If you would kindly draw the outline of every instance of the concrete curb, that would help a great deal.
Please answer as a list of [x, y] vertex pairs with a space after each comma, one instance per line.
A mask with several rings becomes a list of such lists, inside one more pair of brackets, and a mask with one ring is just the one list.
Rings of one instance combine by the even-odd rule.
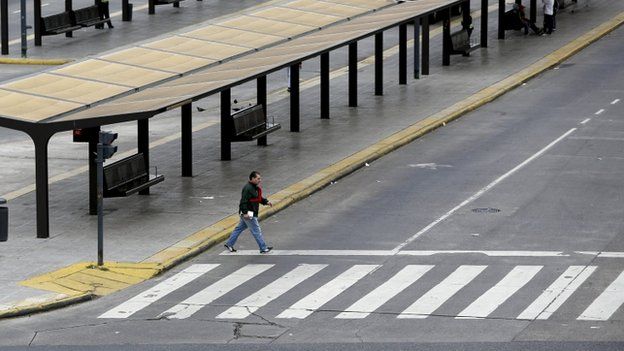
[[0, 58], [0, 64], [28, 65], [63, 65], [73, 61], [73, 59], [39, 59], [17, 58]]
[[[226, 239], [238, 221], [238, 214], [233, 214], [195, 233], [139, 263], [126, 263], [106, 262], [105, 267], [98, 267], [90, 263], [79, 263], [20, 283], [23, 285], [53, 291], [59, 294], [35, 304], [24, 301], [0, 310], [0, 318], [21, 316], [53, 309], [111, 293], [147, 280], [205, 251]], [[332, 182], [345, 176], [393, 151], [481, 106], [486, 104], [501, 96], [530, 79], [567, 59], [592, 43], [624, 24], [624, 12], [623, 12], [520, 71], [476, 93], [471, 96], [408, 127], [272, 195], [271, 199], [274, 205], [260, 215], [260, 219], [264, 219], [280, 211], [322, 189]]]

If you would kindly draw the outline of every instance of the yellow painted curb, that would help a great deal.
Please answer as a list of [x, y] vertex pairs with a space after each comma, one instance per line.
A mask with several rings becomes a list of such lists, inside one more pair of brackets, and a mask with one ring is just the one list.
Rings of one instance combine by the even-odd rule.
[[28, 65], [61, 65], [74, 61], [71, 59], [39, 59], [17, 58], [0, 58], [0, 64], [5, 64]]
[[[172, 267], [201, 253], [226, 239], [238, 221], [238, 214], [233, 214], [193, 234], [139, 263], [106, 262], [103, 267], [97, 267], [91, 262], [79, 263], [21, 282], [21, 285], [59, 293], [53, 297], [36, 303], [23, 302], [15, 304], [13, 308], [0, 309], [0, 318], [19, 316], [57, 308], [114, 292], [149, 279]], [[610, 20], [602, 24], [524, 69], [490, 86], [455, 104], [421, 120], [398, 132], [276, 193], [271, 196], [274, 206], [264, 211], [260, 216], [261, 220], [270, 216], [322, 189], [332, 182], [349, 174], [371, 162], [409, 143], [423, 135], [497, 98], [526, 81], [567, 59], [579, 51], [624, 24], [624, 11]]]

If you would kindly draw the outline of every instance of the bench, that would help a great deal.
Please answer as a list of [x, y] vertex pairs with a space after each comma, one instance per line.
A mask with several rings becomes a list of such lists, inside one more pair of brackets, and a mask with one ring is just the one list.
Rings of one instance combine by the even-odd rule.
[[164, 180], [164, 175], [150, 175], [146, 165], [146, 160], [141, 152], [113, 163], [104, 167], [103, 171], [104, 179], [103, 194], [105, 198], [118, 197], [125, 197], [146, 189]]
[[470, 52], [480, 48], [480, 44], [470, 42], [470, 36], [468, 30], [464, 28], [456, 32], [450, 34], [450, 40], [451, 46], [450, 55], [459, 54], [465, 56], [469, 56]]
[[280, 129], [281, 125], [274, 123], [268, 123], [264, 110], [262, 105], [255, 105], [236, 112], [237, 113], [232, 114], [232, 129], [231, 141], [251, 141], [269, 134]]
[[74, 23], [79, 26], [84, 27], [94, 26], [108, 22], [111, 19], [104, 19], [100, 11], [100, 6], [94, 5], [83, 8], [78, 9], [73, 11], [74, 17]]
[[76, 25], [72, 19], [72, 14], [68, 11], [61, 13], [41, 18], [41, 34], [45, 36], [46, 35], [55, 35], [69, 32], [77, 30], [83, 28], [79, 25]]
[[155, 6], [156, 5], [160, 5], [175, 4], [185, 0], [153, 0]]
[[231, 132], [230, 139], [232, 141], [251, 141], [260, 138], [281, 128], [281, 124], [272, 123], [268, 123], [264, 110], [263, 105], [255, 105], [241, 110], [231, 115], [231, 123], [230, 128]]

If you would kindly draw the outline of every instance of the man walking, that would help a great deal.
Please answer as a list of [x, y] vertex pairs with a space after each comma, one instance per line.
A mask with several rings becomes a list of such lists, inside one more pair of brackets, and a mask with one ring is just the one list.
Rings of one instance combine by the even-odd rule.
[[272, 251], [272, 246], [267, 246], [263, 238], [262, 232], [258, 220], [259, 204], [272, 207], [272, 203], [266, 198], [262, 197], [262, 190], [260, 186], [262, 179], [260, 173], [253, 171], [249, 176], [249, 182], [243, 188], [241, 198], [239, 205], [239, 213], [240, 219], [238, 224], [231, 234], [225, 246], [230, 252], [236, 252], [234, 246], [240, 234], [248, 227], [257, 243], [262, 254]]

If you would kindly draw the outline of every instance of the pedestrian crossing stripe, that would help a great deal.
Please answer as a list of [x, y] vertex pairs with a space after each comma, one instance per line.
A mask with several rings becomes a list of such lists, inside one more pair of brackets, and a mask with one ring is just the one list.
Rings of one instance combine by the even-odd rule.
[[544, 267], [542, 266], [516, 266], [499, 282], [476, 300], [459, 314], [456, 318], [463, 318], [467, 319], [478, 318], [484, 318], [489, 315], [527, 283]]
[[[326, 264], [301, 264], [276, 279], [272, 279], [263, 287], [244, 298], [216, 316], [217, 319], [240, 320], [248, 317], [329, 266]], [[276, 319], [305, 319], [364, 279], [370, 279], [383, 265], [353, 265], [340, 273], [320, 287], [303, 297], [277, 315]], [[158, 317], [169, 319], [185, 319], [246, 283], [275, 268], [275, 264], [248, 264], [229, 274], [160, 314]], [[570, 266], [562, 273], [531, 303], [515, 318], [519, 320], [547, 320], [593, 275], [598, 266]], [[341, 310], [334, 318], [339, 319], [362, 319], [375, 312], [404, 290], [413, 285], [426, 274], [434, 269], [435, 265], [407, 265], [345, 309]], [[423, 319], [430, 316], [453, 297], [461, 293], [463, 289], [487, 269], [487, 265], [461, 265], [397, 315], [397, 319]], [[504, 277], [454, 317], [458, 319], [485, 319], [530, 282], [544, 267], [539, 265], [520, 265], [512, 268]], [[102, 314], [98, 318], [126, 319], [173, 292], [196, 280], [206, 273], [220, 266], [219, 264], [195, 264]], [[624, 273], [622, 271], [576, 319], [583, 321], [607, 321], [624, 305]]]

